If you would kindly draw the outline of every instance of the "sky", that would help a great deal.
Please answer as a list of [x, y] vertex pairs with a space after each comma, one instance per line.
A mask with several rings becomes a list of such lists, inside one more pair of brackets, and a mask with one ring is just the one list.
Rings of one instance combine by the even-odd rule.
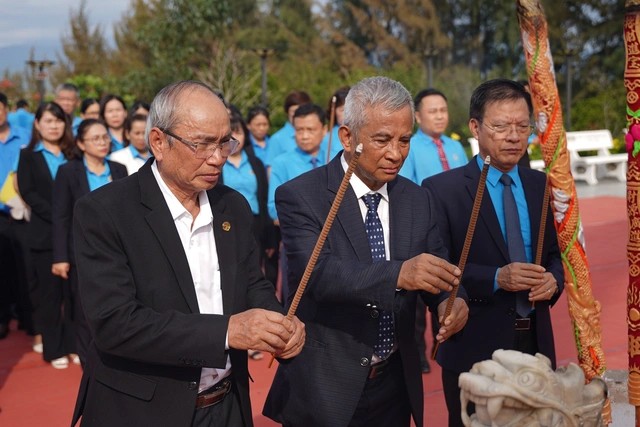
[[[23, 70], [31, 48], [35, 48], [35, 59], [57, 60], [56, 52], [61, 52], [61, 39], [64, 34], [68, 34], [69, 14], [72, 9], [77, 10], [80, 4], [80, 0], [0, 0], [0, 72], [9, 69], [14, 72]], [[102, 26], [103, 33], [109, 42], [113, 44], [113, 24], [119, 22], [123, 14], [128, 8], [131, 0], [86, 0], [86, 12], [92, 26], [98, 24]]]

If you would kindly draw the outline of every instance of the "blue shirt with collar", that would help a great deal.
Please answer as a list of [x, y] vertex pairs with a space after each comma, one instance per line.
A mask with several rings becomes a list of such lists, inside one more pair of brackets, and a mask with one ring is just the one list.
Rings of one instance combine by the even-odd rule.
[[57, 155], [53, 153], [45, 148], [43, 143], [39, 142], [34, 149], [34, 152], [42, 152], [51, 175], [53, 179], [55, 179], [59, 166], [66, 164], [67, 160], [62, 152]]
[[[443, 171], [442, 164], [438, 153], [438, 149], [432, 137], [426, 134], [419, 128], [418, 131], [412, 136], [409, 153], [399, 173], [405, 177], [420, 185], [424, 179]], [[441, 135], [441, 139], [446, 158], [450, 169], [466, 165], [468, 161], [466, 153], [461, 143], [445, 135]]]
[[265, 167], [270, 167], [275, 159], [282, 154], [295, 150], [297, 146], [295, 139], [295, 129], [291, 123], [287, 121], [282, 128], [277, 131], [270, 137], [270, 141], [267, 145], [267, 154], [263, 163], [265, 163]]
[[78, 131], [78, 129], [83, 120], [81, 117], [75, 116], [74, 115], [72, 122], [72, 127], [73, 135], [76, 136]]
[[257, 144], [255, 139], [253, 135], [249, 132], [249, 137], [256, 157], [264, 163], [265, 163], [268, 157], [268, 154], [271, 143], [270, 144], [271, 139], [269, 136], [265, 136], [265, 146], [263, 147]]
[[276, 190], [279, 186], [300, 175], [314, 169], [314, 167], [312, 159], [316, 159], [316, 163], [315, 167], [323, 166], [326, 162], [326, 154], [321, 148], [315, 156], [303, 151], [298, 146], [292, 151], [278, 156], [272, 163], [269, 181], [268, 202], [268, 211], [271, 218], [277, 220], [277, 213], [275, 203], [275, 194]]
[[[533, 259], [532, 254], [532, 248], [531, 229], [527, 203], [522, 183], [518, 173], [518, 167], [517, 165], [507, 173], [512, 179], [512, 191], [516, 202], [522, 235], [524, 243], [527, 262], [531, 263]], [[501, 231], [506, 243], [506, 230], [504, 213], [503, 196], [504, 185], [499, 180], [504, 173], [490, 165], [486, 182], [486, 189], [489, 193], [491, 201], [497, 216]], [[484, 161], [479, 155], [475, 157], [479, 168], [482, 169]], [[497, 277], [498, 271], [497, 269], [494, 281], [494, 291], [498, 290]]]
[[329, 131], [323, 139], [321, 145], [321, 149], [327, 154], [329, 135], [331, 135], [331, 148], [329, 156], [329, 160], [333, 159], [343, 148], [338, 134], [338, 130], [340, 126], [336, 125], [329, 134]]
[[27, 111], [23, 107], [15, 111], [8, 114], [7, 120], [10, 126], [15, 129], [19, 128], [23, 130], [27, 135], [30, 139], [35, 115]]
[[85, 167], [86, 175], [88, 180], [89, 186], [90, 191], [93, 191], [111, 182], [112, 181], [110, 168], [108, 163], [105, 159], [104, 164], [106, 169], [99, 175], [91, 171], [88, 166], [85, 158], [83, 156], [83, 163]]
[[257, 195], [258, 182], [250, 163], [247, 154], [241, 150], [241, 160], [237, 167], [227, 159], [222, 170], [224, 184], [234, 189], [242, 194], [247, 200], [254, 215], [259, 215], [259, 205]]
[[119, 141], [116, 137], [109, 132], [109, 135], [111, 139], [111, 148], [110, 152], [114, 152], [119, 150], [125, 147], [124, 143], [123, 141]]
[[[19, 161], [20, 150], [28, 145], [29, 139], [25, 131], [21, 128], [9, 125], [9, 135], [5, 141], [0, 140], [0, 189], [4, 186], [9, 175], [17, 170], [18, 161]], [[9, 208], [4, 204], [0, 202], [0, 211], [7, 213], [9, 212]]]
[[138, 158], [146, 162], [146, 161], [150, 156], [150, 152], [147, 152], [147, 156], [146, 157], [141, 154], [133, 145], [129, 145], [128, 147], [134, 159], [137, 158]]

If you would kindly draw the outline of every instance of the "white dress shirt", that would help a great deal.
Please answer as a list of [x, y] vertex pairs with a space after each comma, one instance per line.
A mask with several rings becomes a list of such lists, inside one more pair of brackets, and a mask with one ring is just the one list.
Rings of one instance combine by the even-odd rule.
[[[195, 219], [178, 200], [163, 180], [154, 161], [151, 167], [154, 175], [170, 211], [181, 241], [189, 266], [196, 294], [200, 314], [223, 314], [223, 303], [221, 287], [220, 271], [213, 229], [213, 215], [206, 191], [200, 192], [199, 197], [200, 212]], [[202, 368], [199, 391], [206, 390], [230, 374], [231, 364], [228, 356], [225, 369]], [[225, 342], [226, 349], [229, 343]]]

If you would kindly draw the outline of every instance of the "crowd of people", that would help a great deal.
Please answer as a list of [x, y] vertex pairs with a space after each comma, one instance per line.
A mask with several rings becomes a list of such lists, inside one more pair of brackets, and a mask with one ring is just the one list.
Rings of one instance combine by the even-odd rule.
[[[322, 107], [303, 91], [293, 91], [284, 99], [285, 125], [272, 133], [269, 111], [261, 105], [250, 108], [245, 115], [220, 94], [196, 81], [177, 82], [162, 89], [150, 104], [136, 102], [129, 108], [118, 94], [81, 100], [77, 87], [68, 83], [56, 87], [54, 101], [41, 103], [32, 115], [22, 99], [10, 113], [7, 97], [0, 93], [0, 247], [3, 277], [0, 287], [0, 340], [8, 334], [11, 319], [34, 338], [33, 349], [57, 370], [81, 363], [84, 372], [74, 418], [88, 426], [129, 424], [180, 425], [252, 425], [248, 391], [247, 358], [260, 359], [265, 351], [276, 355], [281, 361], [263, 413], [286, 426], [409, 425], [423, 425], [422, 377], [430, 371], [426, 341], [426, 306], [430, 307], [433, 343], [441, 343], [438, 355], [451, 426], [461, 426], [460, 407], [457, 376], [499, 347], [546, 354], [555, 364], [549, 309], [563, 291], [562, 269], [553, 225], [547, 225], [541, 265], [533, 265], [544, 187], [544, 175], [520, 164], [531, 134], [531, 99], [521, 83], [496, 79], [478, 86], [471, 99], [469, 127], [481, 150], [470, 162], [461, 143], [445, 135], [449, 120], [446, 94], [430, 87], [413, 96], [398, 82], [378, 76], [336, 90]], [[295, 317], [283, 316], [298, 285], [342, 179], [358, 146], [363, 148], [350, 185]], [[476, 234], [463, 277], [457, 266], [483, 161], [488, 154], [492, 160]], [[443, 316], [449, 293], [462, 282], [450, 316]], [[493, 330], [490, 340], [477, 330]]]

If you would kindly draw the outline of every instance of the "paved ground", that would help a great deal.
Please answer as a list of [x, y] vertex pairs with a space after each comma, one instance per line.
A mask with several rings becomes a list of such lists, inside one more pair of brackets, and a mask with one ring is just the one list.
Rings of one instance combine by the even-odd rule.
[[[579, 183], [577, 189], [580, 200], [581, 217], [584, 225], [593, 284], [593, 294], [602, 304], [601, 326], [603, 331], [602, 343], [608, 369], [627, 370], [626, 305], [627, 269], [626, 252], [627, 230], [625, 192], [625, 184], [611, 181], [603, 181], [593, 188]], [[43, 425], [53, 427], [69, 426], [81, 372], [76, 365], [61, 371], [53, 369], [31, 350], [30, 338], [21, 332], [13, 331], [8, 338], [0, 341], [0, 427], [17, 427]], [[567, 310], [567, 302], [564, 295], [552, 311], [559, 366], [576, 361], [576, 353], [571, 324]], [[440, 371], [434, 363], [432, 374], [424, 375], [425, 407], [425, 421], [430, 427], [446, 425], [446, 414], [440, 381]], [[275, 370], [266, 368], [267, 361], [250, 361], [251, 374], [255, 381], [252, 385], [252, 395], [256, 427], [264, 427], [276, 425], [259, 414]]]

